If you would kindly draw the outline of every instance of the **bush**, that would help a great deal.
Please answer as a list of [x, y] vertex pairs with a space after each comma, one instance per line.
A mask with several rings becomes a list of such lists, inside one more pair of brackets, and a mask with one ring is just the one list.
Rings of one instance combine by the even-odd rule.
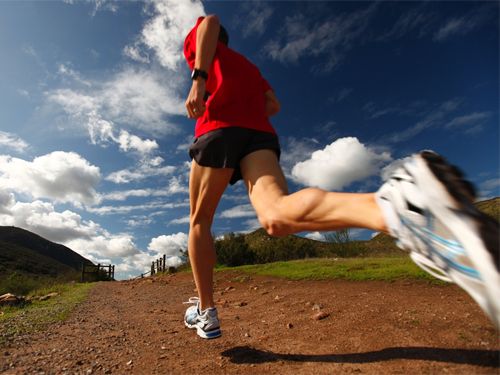
[[14, 272], [0, 281], [0, 295], [7, 293], [10, 293], [18, 295], [25, 295], [39, 287], [40, 281], [33, 277], [31, 277], [21, 273]]
[[245, 241], [244, 235], [236, 235], [232, 233], [227, 234], [221, 239], [215, 241], [215, 248], [217, 256], [217, 263], [229, 266], [237, 266], [247, 264], [252, 264], [254, 261], [254, 255]]

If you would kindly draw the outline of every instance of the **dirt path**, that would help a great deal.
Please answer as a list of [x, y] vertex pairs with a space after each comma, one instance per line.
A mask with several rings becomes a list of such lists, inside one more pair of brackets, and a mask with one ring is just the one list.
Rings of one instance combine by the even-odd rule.
[[[185, 306], [181, 303], [194, 294], [190, 274], [180, 274], [141, 280], [96, 284], [88, 301], [80, 305], [67, 321], [53, 326], [43, 333], [20, 338], [0, 350], [0, 372], [7, 374], [259, 374], [321, 374], [354, 373], [383, 374], [499, 374], [499, 347], [498, 334], [479, 309], [465, 293], [455, 286], [433, 286], [423, 282], [371, 282], [319, 281], [295, 282], [263, 277], [242, 277], [232, 273], [217, 274], [216, 296], [219, 300], [219, 315], [222, 321], [223, 337], [208, 342], [197, 337], [194, 331], [184, 328], [182, 321]], [[315, 304], [331, 316], [319, 321], [313, 319]]]

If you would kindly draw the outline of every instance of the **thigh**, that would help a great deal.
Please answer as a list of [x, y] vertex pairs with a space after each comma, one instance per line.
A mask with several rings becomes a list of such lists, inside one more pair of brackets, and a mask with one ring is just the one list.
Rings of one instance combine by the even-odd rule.
[[201, 166], [194, 160], [192, 160], [189, 185], [190, 201], [190, 211], [191, 221], [195, 221], [200, 219], [212, 221], [216, 209], [221, 197], [229, 182], [234, 171], [234, 168], [214, 168]]
[[275, 151], [271, 150], [263, 149], [251, 153], [244, 157], [240, 163], [240, 166], [244, 182], [247, 188], [251, 202], [258, 214], [267, 209], [270, 208], [284, 196], [288, 194], [287, 184]]

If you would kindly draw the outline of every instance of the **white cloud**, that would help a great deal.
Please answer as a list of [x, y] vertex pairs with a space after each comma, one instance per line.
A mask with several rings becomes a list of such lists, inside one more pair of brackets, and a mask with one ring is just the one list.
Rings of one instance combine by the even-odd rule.
[[326, 71], [332, 70], [343, 58], [346, 52], [351, 49], [354, 42], [362, 38], [372, 16], [376, 10], [377, 4], [375, 3], [360, 11], [339, 15], [331, 19], [313, 24], [309, 23], [309, 18], [302, 14], [286, 18], [281, 33], [281, 37], [270, 41], [264, 48], [266, 53], [271, 59], [287, 63], [294, 63], [303, 57], [318, 56], [324, 56], [327, 63], [319, 69]]
[[255, 211], [252, 206], [251, 204], [242, 204], [244, 205], [239, 205], [226, 210], [222, 212], [219, 216], [221, 218], [228, 218], [230, 219], [246, 217], [255, 217]]
[[427, 5], [423, 4], [402, 14], [394, 24], [391, 29], [378, 38], [379, 41], [387, 41], [387, 40], [400, 38], [414, 32], [420, 38], [429, 34], [435, 18], [435, 15], [423, 9]]
[[89, 88], [77, 89], [64, 88], [48, 91], [46, 95], [48, 102], [62, 109], [70, 118], [69, 128], [76, 126], [88, 130], [89, 134], [98, 134], [103, 131], [110, 138], [110, 129], [114, 129], [118, 123], [119, 128], [140, 130], [149, 133], [166, 134], [178, 132], [177, 126], [168, 121], [169, 117], [185, 114], [183, 80], [181, 75], [153, 69], [141, 69], [130, 67], [126, 67], [107, 81], [92, 81]]
[[88, 212], [100, 215], [125, 214], [134, 211], [138, 211], [159, 210], [180, 208], [185, 207], [189, 207], [189, 202], [184, 201], [175, 203], [171, 202], [153, 202], [144, 204], [134, 205], [112, 206], [86, 207]]
[[177, 168], [173, 166], [167, 166], [159, 167], [161, 166], [152, 165], [148, 161], [139, 165], [135, 170], [125, 169], [113, 172], [106, 177], [105, 179], [114, 183], [119, 184], [129, 183], [130, 182], [143, 180], [150, 177], [159, 176], [166, 176], [171, 174], [175, 172]]
[[0, 188], [29, 195], [34, 198], [48, 198], [56, 201], [77, 204], [95, 204], [99, 202], [99, 198], [95, 188], [101, 177], [99, 168], [92, 165], [78, 154], [71, 152], [56, 151], [49, 154], [37, 157], [32, 162], [0, 154]]
[[177, 71], [183, 59], [181, 52], [185, 36], [194, 25], [198, 17], [206, 15], [201, 1], [195, 0], [156, 0], [149, 4], [153, 14], [152, 18], [147, 21], [138, 40], [131, 46], [125, 48], [128, 50], [128, 56], [140, 62], [146, 54], [141, 51], [142, 48], [152, 50], [161, 65], [173, 71]]
[[90, 82], [82, 78], [80, 74], [69, 66], [68, 66], [64, 64], [60, 64], [58, 69], [58, 73], [62, 76], [67, 77], [78, 83], [79, 83], [85, 86], [91, 86]]
[[310, 232], [305, 235], [305, 238], [312, 239], [310, 240], [323, 241], [324, 243], [325, 239], [325, 238], [323, 234], [317, 231], [315, 232]]
[[15, 203], [15, 198], [14, 194], [4, 190], [0, 190], [0, 214], [6, 214], [11, 212], [11, 209]]
[[386, 137], [385, 140], [393, 143], [405, 141], [419, 134], [427, 129], [435, 126], [442, 125], [446, 117], [457, 110], [461, 103], [461, 99], [454, 99], [444, 102], [435, 109], [426, 114], [423, 119], [412, 126]]
[[150, 60], [148, 55], [143, 55], [139, 48], [135, 46], [126, 46], [123, 51], [124, 55], [138, 62], [144, 63], [145, 64], [149, 64]]
[[460, 128], [468, 132], [474, 129], [479, 130], [481, 129], [484, 122], [490, 118], [492, 114], [491, 112], [475, 112], [470, 114], [456, 117], [454, 118], [445, 125], [445, 128], [450, 129], [456, 128]]
[[392, 160], [388, 152], [378, 152], [360, 143], [357, 138], [351, 137], [339, 139], [327, 146], [322, 150], [315, 151], [308, 160], [296, 164], [292, 170], [292, 174], [296, 181], [309, 186], [314, 186], [329, 190], [340, 190], [351, 183], [376, 174], [379, 170], [381, 165]]
[[1, 210], [2, 202], [5, 196], [5, 192], [0, 194], [0, 225], [20, 227], [35, 233], [51, 241], [63, 244], [87, 258], [98, 259], [104, 258], [129, 256], [138, 252], [132, 237], [128, 234], [111, 234], [96, 223], [92, 221], [83, 220], [79, 214], [68, 210], [57, 212], [52, 204], [38, 200], [31, 202], [16, 202], [13, 195], [7, 196], [8, 200], [5, 210]]
[[171, 220], [168, 224], [169, 225], [184, 224], [188, 224], [190, 221], [190, 217], [191, 216], [187, 215], [186, 216]]
[[491, 10], [486, 6], [473, 9], [475, 10], [459, 17], [454, 17], [447, 20], [447, 22], [434, 33], [433, 40], [438, 42], [442, 42], [458, 35], [464, 35], [472, 31], [482, 25], [491, 15]]
[[149, 251], [154, 251], [160, 254], [164, 254], [168, 256], [177, 256], [181, 255], [181, 251], [186, 251], [188, 244], [188, 235], [182, 232], [178, 232], [178, 233], [170, 235], [162, 235], [151, 240], [148, 246]]
[[236, 17], [235, 26], [241, 31], [244, 38], [246, 38], [252, 35], [262, 35], [266, 29], [274, 10], [267, 2], [257, 1], [253, 1], [251, 2], [246, 2], [242, 3], [242, 7], [240, 8], [242, 15]]
[[183, 176], [173, 176], [169, 181], [169, 183], [166, 191], [169, 195], [174, 194], [184, 193], [188, 193], [189, 191], [188, 182], [184, 181]]
[[[479, 186], [482, 198], [495, 197], [499, 196], [500, 194], [500, 178], [494, 178], [483, 181]], [[1, 205], [0, 208], [1, 210]]]
[[137, 136], [132, 134], [125, 130], [120, 130], [119, 134], [115, 134], [113, 123], [100, 118], [92, 111], [89, 116], [88, 125], [88, 129], [92, 144], [98, 144], [105, 145], [112, 141], [119, 145], [119, 149], [124, 152], [133, 152], [143, 157], [152, 153], [160, 147], [155, 140], [148, 139], [144, 140]]
[[21, 153], [25, 151], [29, 146], [26, 142], [16, 135], [11, 133], [0, 131], [0, 148], [8, 148], [17, 152]]
[[284, 173], [287, 178], [293, 178], [292, 173], [292, 169], [298, 162], [302, 161], [307, 157], [311, 155], [318, 147], [318, 141], [313, 138], [304, 138], [286, 137], [280, 140], [283, 146], [281, 155], [280, 159], [280, 163], [282, 167]]

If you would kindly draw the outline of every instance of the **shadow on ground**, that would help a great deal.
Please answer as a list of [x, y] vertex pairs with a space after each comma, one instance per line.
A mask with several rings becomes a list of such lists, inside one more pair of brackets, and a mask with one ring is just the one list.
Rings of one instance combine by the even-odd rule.
[[238, 346], [222, 352], [222, 356], [227, 357], [232, 363], [239, 364], [256, 364], [279, 361], [302, 362], [354, 363], [358, 364], [387, 361], [400, 359], [413, 360], [421, 360], [473, 365], [487, 367], [500, 367], [500, 352], [495, 350], [453, 349], [425, 347], [400, 347], [386, 348], [381, 350], [358, 353], [334, 354], [322, 354], [318, 355], [310, 354], [284, 354], [267, 351], [246, 346]]

